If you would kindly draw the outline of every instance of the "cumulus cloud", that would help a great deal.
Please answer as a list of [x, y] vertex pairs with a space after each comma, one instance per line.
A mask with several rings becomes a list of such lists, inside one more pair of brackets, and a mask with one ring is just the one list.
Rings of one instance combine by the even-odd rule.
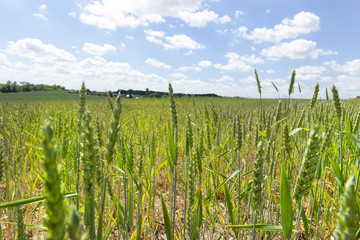
[[219, 15], [212, 11], [204, 10], [205, 11], [193, 12], [186, 12], [186, 11], [181, 13], [180, 18], [191, 27], [197, 27], [201, 28], [206, 26], [209, 22], [215, 22], [226, 23], [231, 21], [230, 17], [226, 15], [220, 18], [219, 19]]
[[246, 15], [246, 13], [245, 12], [240, 10], [236, 10], [235, 13], [235, 19], [237, 19], [241, 16]]
[[146, 63], [156, 68], [160, 68], [169, 69], [171, 68], [171, 66], [166, 64], [162, 62], [157, 60], [158, 59], [151, 58], [147, 58], [145, 62]]
[[112, 45], [108, 44], [99, 45], [91, 43], [84, 43], [84, 45], [82, 49], [85, 52], [91, 55], [95, 55], [100, 56], [110, 53], [115, 53], [117, 48]]
[[[33, 46], [31, 51], [26, 47], [15, 47], [15, 43], [10, 43], [6, 49], [0, 50], [0, 75], [5, 79], [10, 79], [18, 82], [31, 80], [32, 83], [59, 84], [71, 89], [79, 89], [82, 81], [85, 81], [87, 88], [100, 91], [109, 90], [126, 89], [130, 88], [137, 89], [141, 87], [145, 88], [150, 86], [154, 89], [161, 91], [167, 91], [167, 86], [168, 80], [156, 74], [145, 74], [133, 68], [129, 63], [125, 62], [109, 61], [99, 56], [92, 57], [79, 60], [66, 54], [52, 45], [47, 45], [43, 46], [40, 44]], [[31, 61], [24, 61], [20, 57], [25, 57]]]
[[183, 53], [185, 56], [195, 55], [195, 53], [191, 50], [188, 51]]
[[201, 61], [197, 64], [201, 67], [204, 68], [211, 67], [212, 66], [212, 62], [208, 60], [204, 60], [202, 61]]
[[296, 79], [301, 80], [316, 82], [324, 82], [329, 81], [332, 79], [330, 77], [326, 76], [323, 74], [329, 70], [326, 67], [322, 66], [317, 66], [305, 65], [307, 66], [303, 66], [296, 68]]
[[69, 11], [68, 16], [75, 18], [77, 16], [76, 12], [70, 12]]
[[189, 77], [182, 73], [173, 73], [169, 75], [170, 77], [175, 78], [183, 78], [184, 79]]
[[[237, 96], [242, 92], [238, 85], [237, 84], [233, 82], [210, 82], [198, 79], [178, 79], [171, 81], [173, 87], [177, 92], [181, 92], [190, 94], [195, 93], [214, 93], [224, 96]], [[215, 91], [213, 90], [216, 89]]]
[[212, 11], [206, 10], [201, 11], [203, 0], [194, 0], [172, 1], [161, 0], [157, 1], [147, 0], [135, 0], [131, 1], [123, 0], [98, 0], [96, 1], [92, 1], [81, 7], [80, 21], [86, 24], [97, 26], [99, 28], [114, 30], [118, 27], [128, 27], [147, 26], [152, 23], [160, 23], [165, 22], [165, 17], [178, 18], [183, 20], [187, 24], [192, 27], [205, 27], [209, 22], [222, 23], [229, 22], [229, 17], [225, 16], [221, 17], [216, 13]]
[[45, 4], [41, 4], [43, 5], [40, 5], [38, 9], [40, 13], [36, 13], [32, 14], [35, 18], [36, 17], [40, 18], [46, 21], [48, 21], [48, 18], [43, 15], [46, 13], [47, 13], [47, 5]]
[[263, 27], [264, 28], [256, 28], [248, 34], [247, 32], [248, 28], [244, 27], [239, 28], [238, 36], [242, 37], [246, 39], [252, 40], [257, 43], [268, 42], [274, 42], [278, 43], [284, 39], [288, 39], [295, 38], [301, 34], [306, 34], [320, 30], [320, 18], [316, 15], [310, 12], [306, 12], [302, 11], [294, 16], [293, 19], [286, 18], [282, 20], [280, 24], [276, 25], [271, 29]]
[[205, 48], [205, 46], [197, 42], [188, 36], [184, 34], [176, 34], [172, 36], [166, 36], [164, 32], [162, 31], [156, 31], [149, 29], [148, 29], [144, 31], [146, 35], [146, 40], [153, 43], [158, 44], [162, 46], [166, 49], [200, 49]]
[[76, 58], [70, 53], [64, 50], [56, 48], [53, 44], [46, 44], [38, 39], [26, 38], [15, 42], [12, 41], [8, 42], [7, 50], [6, 50], [9, 54], [17, 56], [28, 59], [34, 62], [48, 62], [67, 61], [71, 62], [76, 61]]
[[278, 60], [283, 57], [287, 57], [291, 59], [300, 59], [311, 58], [316, 59], [319, 55], [323, 55], [338, 54], [333, 51], [325, 51], [316, 47], [316, 42], [311, 41], [303, 39], [297, 39], [299, 40], [294, 40], [290, 42], [281, 43], [265, 49], [261, 50], [261, 55], [265, 56], [267, 59], [274, 60]]
[[226, 23], [231, 22], [231, 18], [227, 15], [222, 16], [224, 17], [219, 18], [219, 22], [223, 24]]
[[355, 60], [348, 61], [343, 64], [339, 64], [335, 61], [334, 61], [323, 63], [327, 66], [331, 67], [334, 71], [346, 73], [352, 75], [360, 75], [360, 59], [353, 59]]
[[335, 85], [339, 91], [339, 94], [341, 98], [347, 97], [354, 98], [360, 95], [359, 93], [360, 85], [360, 78], [358, 75], [354, 75], [342, 74], [338, 76], [337, 76]]
[[259, 64], [264, 62], [264, 60], [258, 57], [255, 57], [255, 55], [247, 56], [240, 56], [239, 54], [232, 52], [230, 52], [225, 55], [228, 59], [228, 63], [225, 65], [223, 65], [219, 63], [214, 65], [214, 67], [222, 70], [231, 71], [236, 71], [245, 72], [250, 71], [254, 68], [249, 64]]
[[234, 79], [231, 77], [227, 75], [223, 76], [219, 78], [214, 80], [216, 82], [225, 83], [234, 82]]
[[201, 67], [197, 66], [183, 66], [181, 67], [180, 67], [176, 70], [179, 71], [185, 72], [188, 71], [194, 71], [199, 72], [201, 71]]

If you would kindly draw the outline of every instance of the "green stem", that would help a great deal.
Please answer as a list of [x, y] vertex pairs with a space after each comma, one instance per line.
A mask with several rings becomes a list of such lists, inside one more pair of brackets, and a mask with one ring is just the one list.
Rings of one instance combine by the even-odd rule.
[[172, 238], [175, 239], [174, 237], [175, 219], [176, 213], [175, 215], [176, 209], [176, 195], [177, 170], [177, 152], [178, 148], [177, 144], [178, 140], [178, 133], [176, 128], [175, 130], [175, 153], [174, 168], [174, 172], [173, 189], [173, 197], [172, 214]]
[[299, 204], [299, 208], [300, 208], [299, 212], [298, 217], [296, 228], [296, 231], [295, 240], [297, 240], [298, 235], [298, 231], [300, 223], [301, 216], [303, 208], [302, 199], [301, 202]]
[[253, 231], [252, 240], [255, 240], [256, 238], [256, 228], [255, 230], [256, 225], [258, 212], [256, 211], [254, 218]]

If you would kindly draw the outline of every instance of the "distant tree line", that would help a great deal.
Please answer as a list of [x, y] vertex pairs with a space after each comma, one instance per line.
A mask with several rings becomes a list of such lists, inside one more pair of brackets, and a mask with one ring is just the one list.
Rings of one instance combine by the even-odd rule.
[[[56, 85], [36, 84], [32, 84], [28, 82], [23, 82], [17, 83], [16, 81], [12, 82], [8, 80], [6, 84], [0, 84], [0, 91], [3, 93], [26, 92], [37, 91], [58, 91], [65, 92], [73, 94], [79, 94], [79, 90], [69, 90], [62, 86]], [[128, 98], [147, 97], [158, 98], [167, 97], [169, 92], [151, 91], [147, 87], [145, 91], [141, 90], [132, 90], [134, 89], [125, 90], [109, 91], [110, 98], [116, 96], [120, 91], [123, 96]], [[212, 93], [206, 94], [193, 94], [175, 93], [174, 95], [178, 97], [192, 96], [209, 97], [220, 97], [220, 96]], [[93, 91], [86, 89], [87, 95], [106, 96], [106, 92]]]
[[[135, 90], [131, 89], [127, 90], [119, 90], [114, 92], [116, 95], [121, 91], [121, 95], [125, 95], [130, 98], [135, 97], [153, 97], [157, 98], [166, 97], [168, 96], [168, 92], [153, 91], [146, 88], [146, 90], [145, 91], [141, 90]], [[221, 96], [212, 93], [204, 94], [190, 94], [178, 93], [173, 94], [178, 97], [184, 97], [188, 96], [188, 97], [192, 96], [209, 97], [219, 97]]]
[[21, 92], [40, 91], [66, 91], [65, 87], [57, 85], [34, 84], [33, 84], [26, 82], [20, 82], [19, 84], [15, 81], [13, 82], [9, 81], [8, 80], [6, 84], [0, 84], [0, 91], [4, 93], [17, 92]]

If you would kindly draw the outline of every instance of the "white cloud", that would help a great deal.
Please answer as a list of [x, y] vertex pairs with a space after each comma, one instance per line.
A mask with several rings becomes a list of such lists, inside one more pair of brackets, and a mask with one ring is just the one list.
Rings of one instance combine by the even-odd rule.
[[235, 13], [235, 19], [237, 19], [241, 16], [246, 15], [246, 13], [245, 12], [240, 10], [236, 10]]
[[46, 15], [43, 14], [47, 13], [47, 5], [45, 4], [41, 4], [43, 5], [40, 5], [38, 9], [41, 12], [39, 13], [34, 13], [32, 14], [35, 18], [36, 17], [40, 18], [46, 21], [48, 21], [48, 18], [44, 16]]
[[46, 21], [49, 19], [42, 14], [38, 13], [35, 13], [31, 15], [35, 16], [33, 17], [37, 17], [42, 19]]
[[333, 51], [325, 51], [321, 49], [316, 48], [316, 42], [311, 41], [302, 39], [298, 39], [290, 42], [281, 43], [277, 45], [261, 50], [261, 55], [265, 56], [267, 59], [274, 60], [278, 60], [283, 57], [287, 57], [291, 59], [300, 59], [311, 58], [316, 59], [319, 55], [323, 55], [338, 54]]
[[[172, 81], [171, 82], [173, 87], [176, 92], [181, 92], [190, 94], [193, 93], [215, 93], [224, 96], [238, 96], [241, 91], [239, 87], [233, 82], [228, 82], [224, 83], [220, 82], [209, 82], [198, 79], [180, 79]], [[213, 90], [216, 89], [215, 91]]]
[[185, 79], [189, 77], [182, 73], [173, 73], [168, 75], [173, 78], [181, 78]]
[[131, 35], [126, 35], [126, 38], [132, 40], [134, 40], [134, 37]]
[[[14, 48], [14, 44], [9, 44], [8, 48], [0, 51], [0, 75], [4, 79], [10, 79], [18, 82], [31, 80], [34, 84], [40, 83], [49, 84], [59, 84], [70, 89], [79, 89], [82, 81], [85, 81], [86, 87], [90, 89], [101, 91], [107, 90], [128, 89], [130, 88], [135, 89], [150, 87], [159, 91], [167, 91], [168, 80], [156, 74], [145, 74], [131, 67], [129, 63], [123, 62], [109, 61], [101, 57], [97, 56], [80, 60], [71, 57], [70, 61], [54, 61], [56, 57], [61, 59], [62, 52], [55, 48], [55, 50], [50, 48], [51, 56], [46, 52], [40, 55], [39, 50], [34, 50], [35, 54], [29, 54], [29, 50], [23, 48]], [[26, 56], [26, 58], [32, 60], [37, 58], [37, 62], [23, 61], [19, 56], [18, 51]], [[45, 49], [49, 49], [49, 45], [45, 45]]]
[[108, 44], [99, 45], [91, 43], [84, 43], [84, 45], [82, 49], [85, 52], [91, 55], [95, 55], [100, 56], [110, 53], [115, 53], [117, 48], [112, 45]]
[[107, 29], [114, 30], [118, 27], [128, 27], [147, 26], [152, 23], [160, 23], [165, 22], [165, 17], [177, 18], [181, 19], [190, 26], [195, 27], [203, 27], [210, 22], [218, 22], [223, 23], [229, 20], [226, 18], [220, 18], [215, 12], [206, 10], [200, 10], [203, 8], [202, 4], [204, 0], [191, 0], [173, 1], [161, 0], [157, 1], [149, 0], [135, 0], [131, 1], [125, 0], [95, 0], [81, 7], [80, 21], [84, 23]]
[[269, 9], [268, 9], [266, 10], [266, 14], [268, 14], [272, 11]]
[[230, 30], [226, 29], [218, 29], [214, 31], [221, 34], [225, 34]]
[[[355, 98], [355, 97], [360, 95], [360, 78], [357, 74], [356, 76], [352, 75], [340, 75], [335, 79], [337, 80], [335, 84], [339, 92], [340, 98], [348, 97]], [[330, 95], [332, 94], [330, 93], [329, 93]], [[328, 89], [329, 90], [330, 86]]]
[[165, 48], [172, 49], [176, 49], [180, 48], [187, 49], [200, 49], [205, 48], [203, 45], [198, 43], [188, 36], [184, 34], [177, 34], [179, 35], [174, 35], [170, 37], [165, 37], [165, 39], [168, 43], [164, 45]]
[[256, 80], [254, 76], [248, 76], [244, 78], [239, 80], [239, 82], [244, 83], [254, 83], [255, 85], [256, 81]]
[[191, 50], [188, 51], [183, 53], [183, 54], [187, 56], [191, 55], [195, 55], [195, 53]]
[[180, 67], [176, 70], [179, 71], [184, 71], [182, 72], [189, 71], [195, 71], [200, 72], [201, 70], [202, 69], [198, 66], [184, 66]]
[[225, 23], [231, 22], [231, 18], [227, 15], [224, 16], [220, 18], [219, 19], [220, 23], [224, 24]]
[[234, 79], [231, 77], [227, 75], [223, 76], [219, 78], [214, 80], [216, 82], [225, 83], [234, 82]]
[[211, 67], [212, 66], [212, 62], [208, 60], [204, 60], [202, 61], [201, 61], [197, 64], [201, 67], [204, 68]]
[[36, 62], [48, 62], [67, 61], [71, 62], [76, 61], [76, 58], [70, 53], [64, 50], [56, 48], [54, 45], [48, 44], [43, 43], [41, 40], [37, 39], [26, 38], [15, 42], [12, 41], [8, 42], [7, 50], [6, 50], [9, 54], [25, 58], [31, 61]]
[[76, 12], [70, 12], [69, 11], [68, 16], [75, 18], [76, 18], [77, 14], [76, 16]]
[[[253, 64], [259, 64], [264, 63], [264, 60], [261, 58], [257, 57], [253, 54], [250, 56], [240, 56], [240, 60]], [[234, 56], [235, 58], [235, 55]]]
[[238, 35], [248, 39], [252, 40], [257, 43], [266, 42], [275, 42], [277, 43], [285, 39], [295, 38], [301, 34], [306, 34], [320, 30], [320, 18], [316, 15], [310, 12], [306, 12], [302, 11], [294, 16], [293, 19], [286, 18], [281, 21], [281, 24], [275, 25], [273, 29], [265, 28], [266, 27], [260, 28], [256, 28], [249, 34], [247, 34], [247, 28], [243, 27], [239, 31]]
[[204, 10], [205, 11], [193, 12], [182, 12], [180, 16], [182, 20], [186, 23], [191, 27], [195, 27], [202, 28], [206, 26], [209, 22], [215, 22], [226, 23], [231, 21], [230, 17], [226, 15], [220, 18], [219, 19], [219, 15], [212, 11]]
[[355, 60], [348, 61], [343, 64], [343, 65], [336, 63], [336, 61], [334, 61], [323, 63], [326, 65], [331, 67], [334, 71], [346, 73], [352, 75], [360, 75], [360, 59], [353, 59]]
[[146, 39], [150, 42], [161, 45], [166, 49], [201, 49], [206, 47], [199, 43], [198, 43], [194, 40], [188, 36], [184, 34], [176, 34], [172, 36], [165, 36], [165, 33], [162, 31], [156, 31], [149, 29], [144, 31], [146, 35]]
[[305, 65], [307, 66], [302, 66], [298, 68], [296, 68], [296, 79], [300, 80], [316, 82], [324, 82], [329, 81], [332, 79], [330, 77], [322, 75], [329, 70], [323, 66], [317, 66]]
[[40, 5], [38, 9], [39, 9], [40, 12], [46, 12], [47, 10], [47, 5], [45, 4], [41, 4], [43, 5]]
[[146, 63], [156, 68], [160, 68], [169, 69], [171, 68], [171, 66], [166, 64], [162, 62], [157, 60], [158, 59], [151, 58], [147, 58], [145, 62]]
[[270, 69], [266, 71], [268, 74], [274, 74], [276, 72], [272, 69]]
[[264, 60], [254, 56], [256, 55], [246, 56], [240, 56], [239, 54], [232, 52], [230, 52], [225, 55], [228, 59], [228, 63], [226, 65], [216, 64], [214, 66], [219, 69], [223, 70], [232, 71], [238, 71], [245, 72], [250, 71], [254, 68], [249, 64], [259, 64], [264, 62]]
[[0, 52], [0, 68], [5, 68], [11, 65], [11, 64], [6, 55]]

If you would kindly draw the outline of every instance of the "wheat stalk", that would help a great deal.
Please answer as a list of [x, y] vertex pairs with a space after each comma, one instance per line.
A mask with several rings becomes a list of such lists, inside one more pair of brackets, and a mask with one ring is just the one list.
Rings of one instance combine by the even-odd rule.
[[25, 227], [23, 214], [22, 210], [22, 206], [17, 206], [16, 209], [17, 228], [17, 232], [18, 240], [26, 240], [26, 229]]
[[65, 222], [65, 208], [63, 196], [63, 189], [61, 185], [61, 177], [57, 166], [57, 162], [58, 154], [57, 147], [54, 142], [53, 135], [54, 134], [49, 122], [45, 122], [42, 128], [42, 140], [43, 154], [41, 160], [41, 164], [44, 170], [43, 173], [43, 193], [45, 197], [45, 201], [44, 203], [46, 211], [46, 215], [44, 219], [44, 224], [47, 228], [46, 235], [46, 239], [51, 240], [61, 240], [65, 238], [65, 233], [66, 229]]
[[312, 185], [315, 175], [318, 159], [319, 161], [319, 153], [320, 147], [318, 135], [317, 136], [318, 130], [316, 126], [311, 129], [309, 138], [308, 140], [304, 158], [301, 167], [300, 172], [297, 179], [296, 184], [294, 191], [294, 200], [298, 202], [308, 194]]
[[115, 101], [115, 105], [113, 108], [112, 114], [110, 122], [110, 129], [108, 130], [107, 137], [105, 155], [106, 162], [109, 164], [111, 163], [115, 149], [115, 145], [117, 141], [118, 133], [120, 128], [120, 124], [121, 104], [121, 96], [120, 91]]
[[318, 96], [319, 90], [319, 84], [317, 83], [315, 87], [315, 88], [312, 99], [310, 105], [310, 109], [314, 109], [312, 108], [314, 107]]
[[355, 183], [355, 176], [350, 177], [345, 186], [345, 190], [343, 195], [340, 201], [340, 210], [338, 216], [337, 227], [335, 233], [336, 239], [341, 240], [355, 240], [355, 236], [357, 232], [359, 225], [358, 210], [356, 192], [354, 187]]

